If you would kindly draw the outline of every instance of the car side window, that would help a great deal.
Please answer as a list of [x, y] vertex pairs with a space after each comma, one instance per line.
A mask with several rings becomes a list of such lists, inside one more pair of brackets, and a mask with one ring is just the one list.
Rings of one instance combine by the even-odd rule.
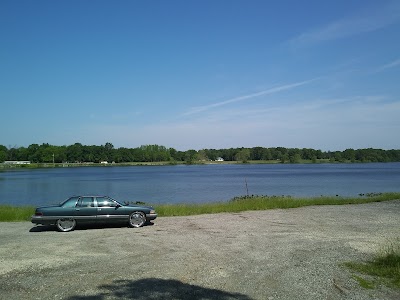
[[78, 202], [77, 207], [94, 207], [94, 201], [93, 197], [83, 197], [81, 198], [80, 198]]
[[97, 201], [98, 207], [116, 207], [116, 203], [113, 201], [105, 197], [96, 197]]

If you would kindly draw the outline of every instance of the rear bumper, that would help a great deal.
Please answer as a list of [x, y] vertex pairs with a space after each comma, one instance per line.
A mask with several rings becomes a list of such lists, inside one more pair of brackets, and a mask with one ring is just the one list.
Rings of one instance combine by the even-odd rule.
[[57, 219], [60, 217], [47, 217], [32, 215], [31, 217], [31, 221], [33, 224], [50, 225], [55, 224]]

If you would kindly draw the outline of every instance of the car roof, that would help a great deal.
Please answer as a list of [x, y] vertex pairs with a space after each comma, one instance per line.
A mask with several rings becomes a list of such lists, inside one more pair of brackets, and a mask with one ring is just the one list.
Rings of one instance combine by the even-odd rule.
[[70, 197], [107, 197], [113, 199], [112, 197], [105, 195], [74, 195]]

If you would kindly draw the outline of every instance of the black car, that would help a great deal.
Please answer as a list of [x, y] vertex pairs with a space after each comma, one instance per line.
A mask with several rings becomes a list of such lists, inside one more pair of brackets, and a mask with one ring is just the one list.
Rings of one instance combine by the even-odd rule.
[[125, 205], [107, 196], [73, 196], [64, 201], [60, 205], [43, 207], [36, 208], [35, 213], [31, 219], [32, 223], [44, 225], [55, 225], [59, 231], [66, 232], [71, 231], [75, 228], [77, 224], [90, 223], [125, 223], [131, 227], [142, 227], [145, 223], [157, 218], [157, 215], [153, 207], [138, 205]]

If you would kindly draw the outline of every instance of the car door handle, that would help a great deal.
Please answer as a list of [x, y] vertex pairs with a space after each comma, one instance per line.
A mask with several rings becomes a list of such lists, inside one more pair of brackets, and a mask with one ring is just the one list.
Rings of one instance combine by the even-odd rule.
[[80, 209], [76, 209], [76, 211], [80, 211]]

